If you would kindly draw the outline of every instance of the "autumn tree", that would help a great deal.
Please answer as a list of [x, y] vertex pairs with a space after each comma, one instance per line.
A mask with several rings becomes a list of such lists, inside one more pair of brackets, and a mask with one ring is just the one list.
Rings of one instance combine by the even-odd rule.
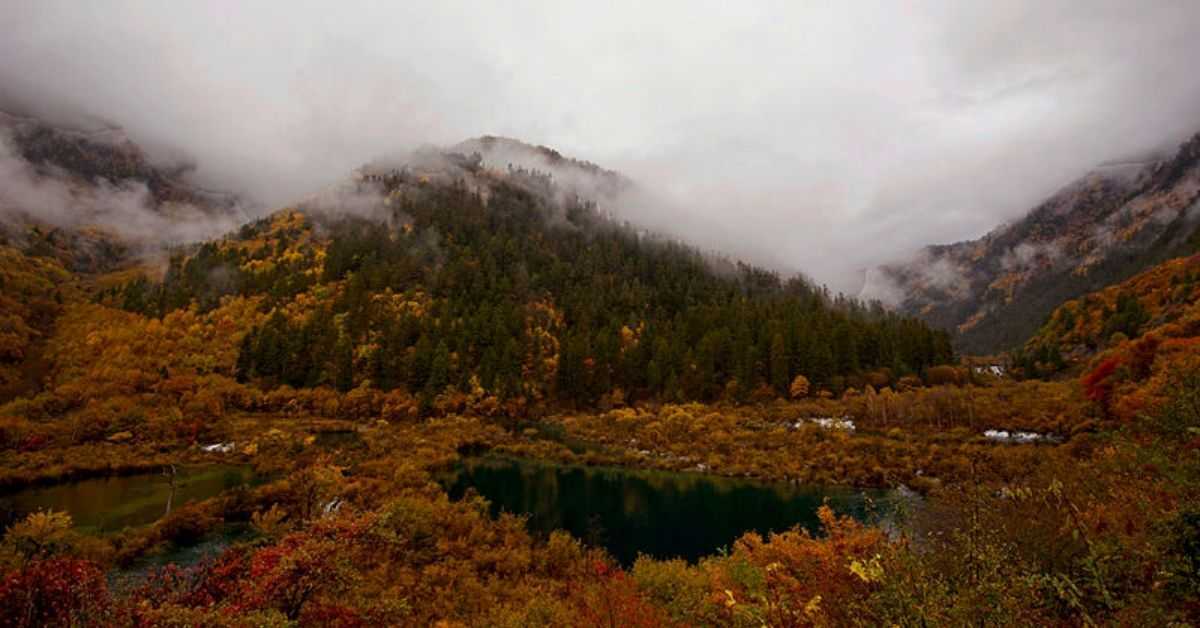
[[793, 379], [789, 389], [790, 398], [797, 399], [808, 396], [810, 388], [810, 384], [807, 378], [802, 375], [798, 375]]

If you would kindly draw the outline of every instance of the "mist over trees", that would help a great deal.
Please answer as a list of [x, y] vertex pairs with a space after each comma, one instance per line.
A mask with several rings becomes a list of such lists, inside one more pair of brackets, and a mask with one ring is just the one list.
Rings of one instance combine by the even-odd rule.
[[[867, 375], [885, 382], [952, 359], [948, 337], [914, 320], [831, 294], [823, 289], [740, 263], [719, 271], [695, 249], [648, 236], [603, 218], [592, 203], [575, 197], [560, 205], [535, 191], [549, 184], [543, 173], [513, 172], [484, 196], [461, 185], [420, 187], [420, 194], [393, 195], [389, 214], [373, 220], [360, 217], [294, 214], [294, 224], [270, 244], [250, 250], [239, 245], [261, 239], [273, 223], [269, 218], [249, 225], [225, 242], [206, 243], [189, 255], [175, 256], [160, 285], [139, 278], [107, 294], [127, 309], [158, 317], [192, 303], [211, 310], [226, 295], [267, 295], [262, 307], [276, 312], [242, 340], [238, 376], [267, 385], [402, 388], [429, 400], [449, 387], [464, 391], [478, 386], [501, 398], [521, 397], [585, 405], [613, 399], [746, 400], [756, 393], [787, 396], [797, 375], [811, 381], [813, 389], [835, 392], [867, 383]], [[316, 289], [329, 296], [300, 316], [285, 316], [283, 306], [298, 295]]]

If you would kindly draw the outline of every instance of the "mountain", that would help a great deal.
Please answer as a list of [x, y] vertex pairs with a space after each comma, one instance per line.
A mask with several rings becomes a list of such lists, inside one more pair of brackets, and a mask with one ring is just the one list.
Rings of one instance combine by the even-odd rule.
[[491, 166], [509, 168], [513, 167], [552, 172], [558, 185], [575, 191], [596, 201], [613, 199], [633, 185], [632, 181], [617, 172], [605, 169], [593, 163], [564, 156], [556, 150], [545, 146], [533, 145], [511, 138], [486, 135], [462, 142], [450, 148], [451, 152], [466, 155], [479, 155], [482, 162]]
[[1123, 280], [1163, 260], [1197, 251], [1200, 244], [1197, 228], [1200, 217], [1200, 134], [1186, 142], [1170, 157], [1105, 164], [1051, 196], [1022, 219], [999, 228], [977, 240], [927, 247], [911, 260], [881, 267], [870, 272], [863, 297], [887, 297], [898, 305], [899, 310], [954, 333], [956, 346], [967, 353], [985, 354], [1018, 347], [1033, 335], [1053, 309], [1063, 302]]
[[241, 202], [235, 195], [201, 188], [188, 180], [194, 165], [182, 160], [165, 163], [155, 161], [119, 127], [98, 123], [83, 127], [69, 127], [35, 118], [0, 112], [0, 241], [57, 257], [72, 268], [93, 270], [108, 266], [136, 251], [165, 244], [179, 243], [218, 235], [246, 219]]
[[[237, 364], [225, 364], [226, 374], [265, 388], [365, 387], [411, 394], [425, 411], [455, 390], [519, 404], [606, 404], [625, 399], [746, 399], [752, 394], [785, 394], [797, 374], [832, 392], [864, 384], [869, 373], [885, 382], [952, 359], [947, 338], [918, 322], [830, 295], [798, 278], [786, 280], [753, 266], [715, 267], [698, 251], [611, 220], [583, 190], [606, 193], [624, 180], [617, 174], [537, 148], [553, 171], [487, 163], [479, 149], [470, 153], [424, 150], [405, 163], [371, 164], [343, 184], [173, 257], [161, 280], [140, 277], [99, 293], [98, 302], [157, 319], [191, 307], [204, 314], [226, 311], [234, 302], [251, 303], [256, 316], [241, 322]], [[483, 139], [464, 146], [495, 150], [498, 141]]]
[[53, 365], [42, 355], [66, 304], [82, 299], [90, 284], [112, 273], [127, 272], [167, 247], [220, 234], [245, 220], [238, 197], [197, 187], [187, 179], [192, 166], [184, 162], [170, 164], [156, 163], [118, 127], [101, 123], [72, 127], [0, 111], [0, 402], [37, 390]]
[[[40, 377], [24, 378], [50, 337], [63, 336], [59, 320], [82, 298], [103, 307], [88, 315], [98, 321], [124, 310], [148, 320], [168, 320], [188, 313], [225, 320], [223, 336], [238, 339], [235, 347], [205, 346], [182, 352], [206, 355], [204, 372], [260, 388], [371, 389], [408, 394], [420, 412], [435, 412], [437, 402], [466, 393], [519, 407], [609, 404], [638, 399], [743, 400], [753, 395], [786, 395], [797, 375], [810, 380], [814, 389], [835, 393], [873, 381], [886, 384], [952, 359], [947, 337], [912, 319], [830, 295], [799, 277], [786, 280], [759, 268], [703, 255], [693, 248], [617, 221], [600, 205], [618, 203], [631, 182], [616, 172], [512, 139], [486, 137], [365, 165], [342, 183], [238, 228], [235, 199], [205, 193], [186, 182], [186, 169], [157, 166], [115, 128], [86, 133], [10, 118], [5, 162], [10, 191], [2, 251], [12, 259], [0, 289], [17, 328], [0, 359], [10, 375], [0, 385], [15, 391], [36, 390]], [[172, 373], [179, 355], [140, 360]], [[146, 252], [171, 258], [153, 266], [141, 263]]]
[[1046, 322], [1016, 355], [1017, 365], [1029, 375], [1048, 375], [1069, 366], [1085, 365], [1104, 352], [1118, 351], [1123, 345], [1148, 337], [1165, 338], [1189, 338], [1200, 336], [1200, 255], [1170, 259], [1154, 266], [1127, 280], [1063, 303], [1051, 313]]
[[[1190, 421], [1193, 434], [1200, 433], [1194, 423], [1200, 415], [1200, 363], [1197, 358], [1200, 347], [1200, 255], [1172, 259], [1156, 265], [1127, 280], [1060, 305], [1024, 347], [1013, 353], [1013, 366], [1025, 377], [1049, 377], [1064, 371], [1079, 375], [1085, 394], [1103, 409], [1105, 415], [1131, 424], [1157, 415], [1162, 430], [1184, 431]], [[1182, 391], [1185, 401], [1172, 405], [1171, 399]]]

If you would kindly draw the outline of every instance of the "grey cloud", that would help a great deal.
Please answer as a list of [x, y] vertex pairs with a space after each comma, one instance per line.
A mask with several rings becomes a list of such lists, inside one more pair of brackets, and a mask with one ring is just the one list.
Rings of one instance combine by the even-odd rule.
[[1168, 0], [942, 2], [744, 3], [349, 3], [83, 3], [49, 0], [7, 4], [0, 13], [0, 95], [61, 116], [82, 112], [126, 126], [133, 137], [158, 151], [181, 150], [195, 158], [200, 183], [236, 189], [273, 206], [306, 197], [346, 177], [352, 169], [378, 156], [427, 143], [446, 145], [487, 133], [514, 137], [622, 171], [638, 183], [642, 198], [622, 198], [617, 215], [678, 235], [706, 249], [725, 251], [788, 271], [802, 270], [837, 289], [857, 291], [864, 268], [912, 252], [924, 244], [978, 237], [1098, 164], [1170, 145], [1200, 129], [1200, 76], [1192, 66], [1200, 54], [1200, 4]]
[[1029, 242], [1022, 242], [1007, 252], [1001, 260], [1001, 266], [1008, 271], [1024, 271], [1040, 265], [1047, 265], [1051, 266], [1057, 263], [1064, 255], [1061, 246], [1054, 242], [1036, 244]]
[[4, 130], [0, 128], [0, 221], [13, 222], [19, 227], [23, 218], [29, 216], [54, 225], [74, 227], [90, 225], [102, 226], [121, 236], [134, 246], [151, 253], [166, 245], [185, 243], [219, 236], [235, 228], [246, 215], [237, 208], [219, 215], [184, 203], [172, 203], [156, 207], [145, 184], [126, 182], [114, 183], [103, 180], [83, 181], [61, 172], [39, 173], [23, 159]]

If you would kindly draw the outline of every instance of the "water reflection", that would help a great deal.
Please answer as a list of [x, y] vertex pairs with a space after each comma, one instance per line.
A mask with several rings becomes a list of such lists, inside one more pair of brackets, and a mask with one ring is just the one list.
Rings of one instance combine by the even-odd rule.
[[97, 533], [115, 532], [125, 527], [150, 523], [164, 515], [169, 504], [176, 509], [186, 503], [210, 498], [226, 490], [253, 482], [256, 476], [249, 466], [215, 465], [198, 468], [177, 468], [174, 476], [157, 472], [133, 475], [96, 478], [48, 486], [31, 488], [0, 496], [0, 512], [5, 513], [3, 525], [22, 518], [29, 513], [41, 510], [67, 511], [81, 531]]
[[787, 484], [772, 484], [707, 475], [558, 465], [526, 460], [481, 458], [467, 460], [443, 481], [452, 498], [458, 499], [471, 487], [491, 501], [494, 514], [502, 511], [529, 515], [528, 526], [537, 534], [563, 528], [576, 536], [604, 545], [621, 563], [630, 564], [640, 552], [659, 558], [680, 557], [693, 561], [729, 545], [747, 531], [781, 531], [799, 525], [815, 532], [820, 530], [816, 512], [821, 503], [828, 503], [836, 512], [862, 519], [876, 519], [889, 512], [899, 496], [891, 491], [860, 491], [830, 487], [799, 487]]

